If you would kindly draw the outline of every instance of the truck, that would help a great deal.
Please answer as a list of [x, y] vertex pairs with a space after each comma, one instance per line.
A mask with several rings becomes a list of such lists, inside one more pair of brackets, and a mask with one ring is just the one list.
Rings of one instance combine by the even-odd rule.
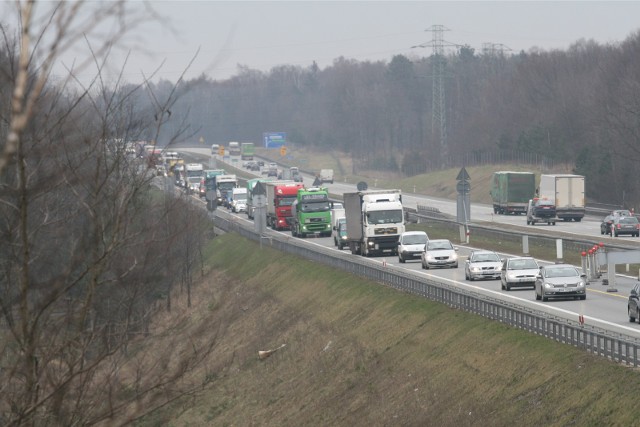
[[498, 171], [493, 173], [490, 193], [492, 200], [494, 213], [499, 214], [526, 214], [528, 202], [535, 194], [535, 174], [531, 172]]
[[246, 212], [248, 219], [254, 219], [254, 214], [255, 208], [253, 200], [253, 190], [258, 182], [263, 182], [273, 181], [273, 178], [255, 178], [247, 180], [246, 185], [247, 191]]
[[309, 235], [317, 235], [327, 237], [331, 235], [331, 222], [329, 194], [327, 188], [321, 187], [313, 187], [309, 188], [300, 188], [291, 207], [291, 236], [304, 238]]
[[367, 190], [343, 194], [347, 231], [347, 243], [352, 254], [359, 254], [365, 256], [381, 254], [397, 255], [399, 236], [405, 231], [404, 216], [402, 201], [401, 190]]
[[228, 146], [229, 156], [239, 156], [241, 155], [241, 151], [239, 142], [235, 142], [231, 141], [233, 142], [229, 142]]
[[255, 152], [255, 148], [254, 143], [241, 143], [241, 160], [245, 161], [249, 161], [254, 159]]
[[229, 174], [227, 175], [220, 175], [216, 176], [216, 201], [218, 206], [229, 207], [232, 189], [238, 187], [238, 182], [237, 178], [235, 174]]
[[276, 230], [289, 230], [291, 227], [291, 206], [296, 198], [299, 189], [303, 188], [303, 184], [297, 183], [293, 181], [288, 180], [284, 181], [273, 181], [265, 182], [267, 207], [266, 208], [266, 225]]
[[[220, 175], [225, 175], [226, 173], [224, 169], [213, 169], [211, 170], [205, 170], [204, 175], [201, 181], [200, 190], [200, 197], [204, 197], [207, 202], [215, 200], [216, 182], [216, 177]], [[209, 196], [206, 196], [208, 192]]]
[[331, 185], [334, 181], [334, 173], [333, 169], [320, 169], [319, 179], [321, 183], [331, 183]]
[[200, 184], [202, 178], [204, 173], [204, 166], [200, 163], [187, 163], [185, 167], [184, 186], [188, 194], [199, 194]]
[[293, 166], [289, 168], [289, 172], [290, 178], [291, 179], [296, 182], [303, 182], [303, 176], [301, 175], [298, 167]]
[[585, 179], [583, 175], [563, 174], [557, 174], [553, 175], [547, 174], [543, 174], [540, 179], [540, 183], [538, 191], [538, 196], [542, 198], [547, 198], [554, 201], [557, 218], [563, 221], [569, 221], [573, 220], [577, 222], [581, 221], [585, 214]]
[[237, 213], [246, 211], [247, 189], [244, 187], [236, 187], [231, 190], [231, 199], [229, 208], [232, 212]]

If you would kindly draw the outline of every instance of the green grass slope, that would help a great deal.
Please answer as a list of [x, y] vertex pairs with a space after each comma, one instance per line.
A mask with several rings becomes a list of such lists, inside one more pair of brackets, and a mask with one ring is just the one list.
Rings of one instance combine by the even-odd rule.
[[[203, 393], [179, 402], [142, 421], [138, 425], [203, 426], [369, 426], [373, 425], [458, 426], [626, 426], [635, 425], [637, 396], [640, 392], [638, 372], [576, 349], [522, 331], [410, 295], [310, 262], [277, 252], [263, 242], [263, 247], [232, 234], [216, 237], [208, 248], [205, 278], [194, 296], [193, 327], [208, 321], [216, 348], [202, 377], [213, 380]], [[258, 351], [276, 348], [287, 344], [265, 360], [258, 360]]]

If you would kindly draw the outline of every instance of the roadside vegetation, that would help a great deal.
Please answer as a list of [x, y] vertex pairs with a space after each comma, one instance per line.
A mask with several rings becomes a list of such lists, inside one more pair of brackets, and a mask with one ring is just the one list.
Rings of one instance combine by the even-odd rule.
[[[544, 338], [382, 286], [269, 248], [228, 233], [214, 239], [205, 251], [206, 276], [195, 290], [195, 302], [184, 324], [184, 335], [205, 321], [217, 342], [209, 360], [208, 369], [200, 372], [201, 379], [212, 378], [211, 385], [197, 395], [180, 400], [140, 421], [138, 426], [247, 425], [293, 426], [298, 425], [457, 425], [528, 426], [549, 425], [619, 426], [632, 425], [635, 419], [635, 397], [640, 391], [637, 371]], [[258, 357], [258, 351], [278, 348], [287, 344], [262, 361]]]

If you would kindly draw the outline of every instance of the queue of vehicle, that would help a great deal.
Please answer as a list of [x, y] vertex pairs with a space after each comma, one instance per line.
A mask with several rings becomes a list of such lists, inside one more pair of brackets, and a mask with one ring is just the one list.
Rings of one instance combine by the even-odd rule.
[[[383, 248], [378, 244], [361, 244], [356, 253], [367, 256], [390, 253], [397, 255], [399, 262], [403, 263], [410, 259], [420, 259], [422, 268], [459, 268], [459, 263], [464, 262], [465, 279], [470, 281], [482, 279], [500, 280], [501, 288], [506, 291], [525, 287], [534, 289], [535, 299], [544, 301], [563, 298], [586, 299], [587, 277], [575, 266], [560, 264], [541, 266], [532, 257], [520, 256], [501, 259], [494, 251], [474, 250], [464, 260], [459, 257], [458, 248], [446, 239], [429, 240], [425, 233], [420, 238], [419, 249], [409, 248], [411, 239], [404, 241], [403, 237], [415, 236], [424, 232], [397, 232], [404, 229], [404, 217], [401, 200], [399, 196], [401, 220], [385, 218], [379, 225], [389, 222], [403, 225], [397, 228], [386, 225], [373, 235], [388, 237], [397, 233], [393, 249]], [[328, 236], [330, 230], [336, 247], [340, 249], [349, 246], [358, 232], [352, 234], [350, 241], [348, 215], [341, 217], [331, 214], [331, 204], [326, 189], [318, 188], [309, 189], [300, 185], [293, 208], [295, 215], [291, 222], [297, 225], [291, 228], [293, 236], [304, 237], [309, 235]], [[558, 213], [557, 200], [538, 193], [527, 202], [527, 225], [544, 222], [553, 226], [558, 219], [580, 221], [582, 201], [573, 204], [571, 208], [577, 208], [578, 216], [567, 217], [566, 209], [563, 218]], [[601, 233], [617, 237], [627, 235], [640, 237], [640, 224], [632, 211], [622, 209], [614, 211], [601, 222]], [[627, 310], [630, 321], [640, 320], [640, 284], [630, 293]], [[373, 225], [375, 216], [363, 214], [361, 205], [357, 216], [358, 229], [363, 230], [363, 224]], [[311, 212], [327, 214], [328, 221], [307, 221]], [[274, 162], [265, 167], [271, 179], [278, 178], [273, 176], [273, 170], [278, 168]], [[229, 207], [235, 212], [243, 212], [242, 204], [239, 200], [236, 204], [231, 203]], [[582, 178], [568, 180], [581, 183], [574, 188], [581, 196]], [[258, 165], [258, 161], [250, 161], [244, 166], [250, 169]], [[323, 208], [314, 211], [309, 202], [314, 202]], [[308, 226], [313, 225], [323, 224], [320, 230], [311, 230]], [[193, 168], [184, 166], [183, 185], [187, 177], [186, 170]], [[311, 199], [302, 197], [318, 191]], [[567, 176], [555, 176], [556, 187], [559, 179]], [[396, 190], [382, 190], [393, 195]], [[300, 172], [292, 166], [288, 171]], [[359, 195], [360, 205], [365, 200]], [[245, 191], [248, 200], [250, 192]]]

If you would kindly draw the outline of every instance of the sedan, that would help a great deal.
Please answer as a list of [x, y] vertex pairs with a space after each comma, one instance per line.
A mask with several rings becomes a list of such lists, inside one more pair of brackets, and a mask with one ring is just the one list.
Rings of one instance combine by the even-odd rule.
[[501, 273], [502, 261], [496, 252], [484, 250], [473, 250], [465, 262], [465, 279], [472, 281], [476, 279], [500, 279]]
[[633, 323], [637, 320], [640, 322], [640, 283], [637, 283], [631, 291], [628, 300], [628, 306], [627, 304], [629, 321]]
[[429, 240], [424, 250], [421, 255], [421, 263], [423, 269], [428, 269], [434, 267], [443, 267], [458, 268], [458, 256], [457, 254], [458, 248], [453, 246], [449, 240], [445, 239], [438, 239], [436, 240]]
[[501, 283], [502, 289], [508, 291], [514, 287], [535, 287], [536, 277], [539, 273], [540, 268], [536, 260], [532, 257], [513, 257], [505, 260], [501, 269]]
[[638, 237], [640, 236], [640, 223], [636, 217], [615, 217], [612, 221], [608, 234], [617, 237], [623, 235], [628, 235]]
[[555, 265], [544, 266], [540, 268], [540, 272], [536, 278], [535, 285], [535, 294], [536, 300], [546, 301], [550, 298], [578, 298], [582, 300], [586, 300], [586, 274], [582, 274], [577, 268], [569, 264], [553, 264]]

